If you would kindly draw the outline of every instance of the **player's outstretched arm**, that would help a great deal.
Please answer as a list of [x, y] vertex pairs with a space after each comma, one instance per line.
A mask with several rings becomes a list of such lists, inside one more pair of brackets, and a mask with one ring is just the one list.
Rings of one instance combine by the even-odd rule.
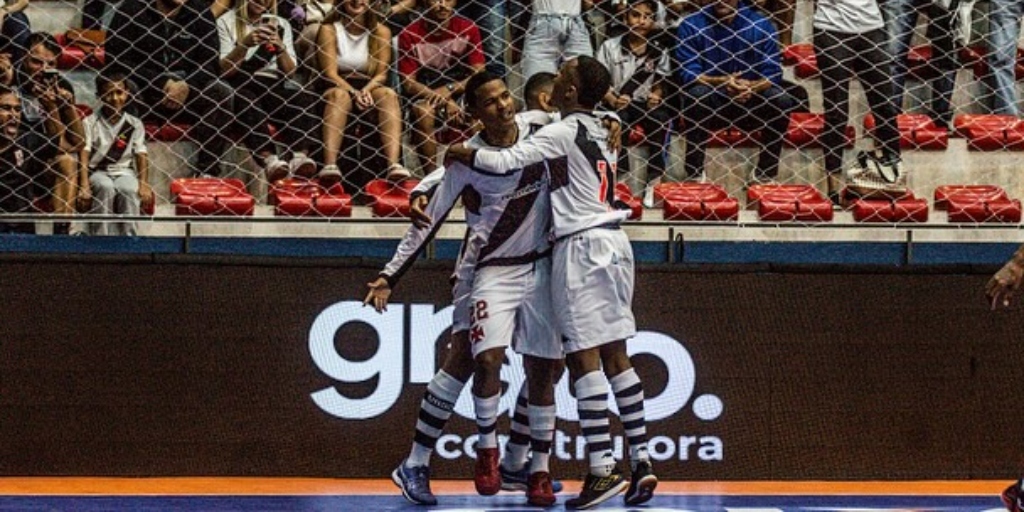
[[991, 306], [993, 310], [1010, 305], [1015, 294], [1020, 287], [1024, 276], [1024, 244], [1015, 253], [1011, 259], [1005, 263], [1003, 267], [992, 276], [986, 286], [986, 294], [991, 302]]
[[368, 305], [372, 305], [377, 312], [379, 313], [387, 310], [387, 304], [391, 294], [391, 288], [386, 278], [382, 277], [378, 277], [377, 279], [367, 284], [369, 290], [364, 302], [364, 306]]

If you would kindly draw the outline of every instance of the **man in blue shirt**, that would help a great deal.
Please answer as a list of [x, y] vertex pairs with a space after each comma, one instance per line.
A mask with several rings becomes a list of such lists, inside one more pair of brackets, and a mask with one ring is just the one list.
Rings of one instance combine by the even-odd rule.
[[777, 176], [782, 143], [789, 121], [789, 113], [798, 102], [781, 87], [781, 59], [776, 29], [768, 19], [740, 0], [714, 0], [705, 7], [683, 19], [678, 29], [678, 44], [676, 51], [679, 78], [683, 91], [683, 128], [686, 139], [685, 168], [687, 179], [700, 179], [703, 172], [706, 145], [711, 130], [735, 125], [750, 130], [760, 129], [761, 150], [755, 172], [755, 181], [770, 181]]

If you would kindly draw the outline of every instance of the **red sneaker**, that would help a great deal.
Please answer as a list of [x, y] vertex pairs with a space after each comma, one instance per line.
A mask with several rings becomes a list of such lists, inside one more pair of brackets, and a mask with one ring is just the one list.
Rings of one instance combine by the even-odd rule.
[[551, 475], [547, 472], [540, 471], [530, 474], [529, 479], [528, 478], [527, 497], [528, 504], [536, 506], [547, 507], [555, 504], [556, 500], [553, 489]]
[[497, 494], [501, 489], [501, 479], [499, 469], [499, 463], [500, 457], [498, 448], [477, 448], [477, 457], [475, 468], [474, 482], [478, 494], [486, 496]]

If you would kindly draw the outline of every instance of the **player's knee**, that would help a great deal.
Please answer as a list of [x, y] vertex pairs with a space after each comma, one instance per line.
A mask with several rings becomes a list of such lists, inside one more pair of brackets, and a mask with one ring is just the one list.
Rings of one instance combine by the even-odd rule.
[[499, 348], [497, 349], [493, 349], [482, 352], [475, 357], [475, 360], [478, 370], [482, 370], [488, 372], [499, 372], [504, 361], [504, 348]]

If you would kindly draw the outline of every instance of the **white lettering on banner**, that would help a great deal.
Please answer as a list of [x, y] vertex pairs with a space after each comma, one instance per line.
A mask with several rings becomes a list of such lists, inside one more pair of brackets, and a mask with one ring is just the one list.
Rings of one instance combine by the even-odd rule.
[[[392, 305], [382, 315], [358, 301], [345, 301], [330, 306], [316, 317], [309, 333], [309, 349], [315, 365], [330, 378], [343, 383], [359, 383], [378, 378], [373, 394], [363, 398], [347, 398], [332, 386], [312, 393], [311, 397], [318, 407], [335, 417], [352, 420], [370, 419], [385, 413], [397, 402], [404, 386], [404, 369], [408, 367], [409, 383], [422, 384], [429, 382], [434, 376], [437, 339], [452, 325], [451, 305], [438, 311], [434, 305]], [[667, 381], [661, 394], [645, 396], [645, 413], [649, 423], [672, 417], [692, 401], [692, 410], [696, 418], [709, 423], [722, 415], [724, 406], [720, 398], [710, 394], [693, 397], [696, 381], [694, 361], [684, 346], [674, 338], [658, 332], [640, 331], [627, 345], [630, 356], [646, 355], [658, 360], [664, 367]], [[723, 460], [723, 446], [720, 438], [713, 436], [652, 436], [649, 445], [655, 460]], [[362, 324], [376, 332], [379, 347], [372, 357], [363, 361], [350, 361], [340, 354], [335, 342], [345, 343], [344, 329], [354, 324]], [[500, 413], [513, 409], [520, 388], [525, 379], [521, 357], [510, 349], [507, 353], [508, 363], [501, 368], [501, 380], [509, 384], [500, 402]], [[438, 440], [437, 451], [444, 458], [475, 457], [475, 435], [463, 441], [459, 436], [445, 435]], [[575, 401], [570, 394], [567, 374], [563, 375], [556, 388], [557, 417], [566, 421], [578, 421]], [[557, 430], [553, 450], [558, 458], [580, 460], [585, 457], [583, 438], [572, 438]], [[474, 419], [472, 400], [468, 393], [462, 393], [454, 410], [467, 419]], [[405, 359], [406, 307], [409, 311], [409, 358]], [[621, 457], [622, 439], [617, 437], [615, 443], [616, 457]], [[609, 396], [609, 409], [617, 414], [614, 396]]]

